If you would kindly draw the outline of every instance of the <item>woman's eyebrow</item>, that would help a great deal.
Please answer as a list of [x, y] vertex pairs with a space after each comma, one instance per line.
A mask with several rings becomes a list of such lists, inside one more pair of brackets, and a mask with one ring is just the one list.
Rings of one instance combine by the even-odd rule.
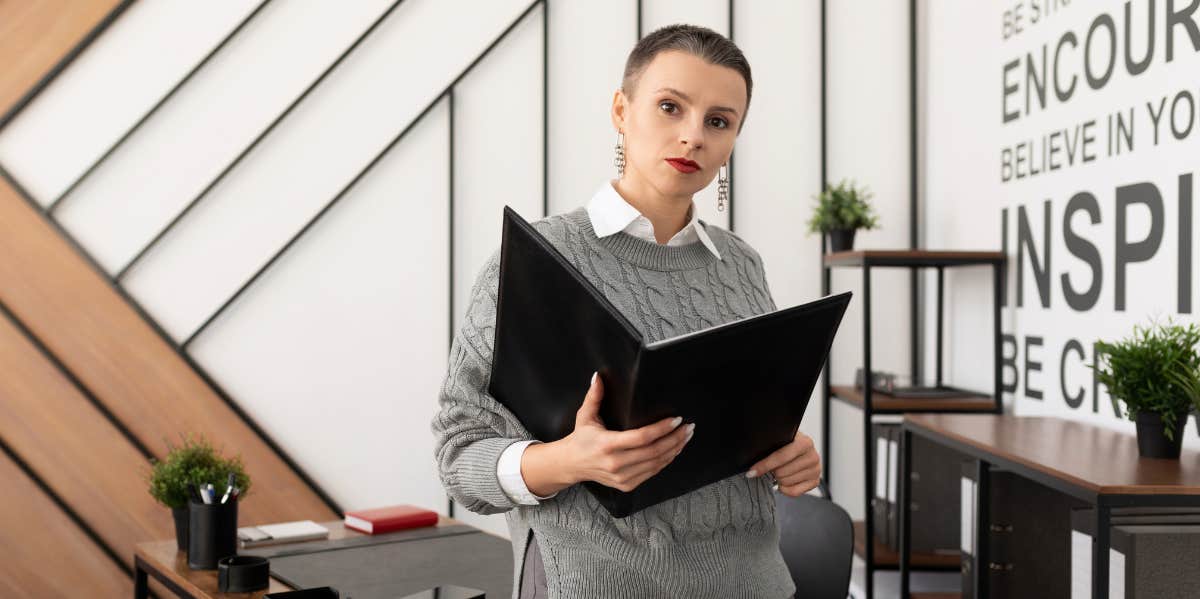
[[[692, 102], [691, 98], [682, 92], [670, 87], [664, 87], [656, 90], [656, 93], [665, 91], [678, 96], [688, 102]], [[738, 112], [733, 108], [722, 106], [714, 106], [711, 110], [729, 112], [736, 116], [738, 115]]]

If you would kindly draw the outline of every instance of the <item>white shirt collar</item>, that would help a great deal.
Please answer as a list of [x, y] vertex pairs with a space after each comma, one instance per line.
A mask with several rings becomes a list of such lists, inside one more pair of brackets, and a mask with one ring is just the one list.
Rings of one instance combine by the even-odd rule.
[[[652, 222], [624, 199], [616, 190], [611, 180], [607, 180], [595, 192], [586, 208], [593, 228], [597, 236], [601, 238], [622, 231], [651, 242], [658, 243], [654, 235]], [[699, 241], [720, 260], [720, 254], [695, 213], [694, 201], [689, 207], [689, 222], [664, 245], [676, 246]]]

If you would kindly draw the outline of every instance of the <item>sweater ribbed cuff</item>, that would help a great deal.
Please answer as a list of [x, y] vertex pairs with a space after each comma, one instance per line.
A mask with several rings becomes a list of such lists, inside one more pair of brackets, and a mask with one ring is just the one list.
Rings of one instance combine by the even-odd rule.
[[464, 447], [456, 461], [457, 475], [462, 488], [471, 489], [476, 497], [500, 509], [514, 508], [518, 505], [504, 492], [497, 474], [497, 468], [500, 456], [507, 447], [521, 440], [517, 438], [494, 437], [481, 439]]

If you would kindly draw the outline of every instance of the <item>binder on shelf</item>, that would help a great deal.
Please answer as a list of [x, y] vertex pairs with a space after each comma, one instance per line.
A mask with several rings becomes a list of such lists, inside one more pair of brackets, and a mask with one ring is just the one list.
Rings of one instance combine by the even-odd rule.
[[959, 463], [964, 457], [953, 450], [913, 434], [909, 485], [910, 491], [910, 510], [914, 525], [910, 527], [910, 545], [913, 552], [947, 555], [956, 555], [960, 553], [958, 538], [959, 531], [960, 495], [955, 489], [960, 473]]
[[961, 462], [960, 475], [960, 494], [959, 541], [962, 563], [962, 599], [975, 599], [975, 580], [977, 548], [977, 527], [976, 523], [978, 479], [977, 464], [975, 460], [968, 459]]
[[[1071, 581], [1069, 557], [1071, 551], [1070, 510], [1087, 505], [1079, 500], [1012, 472], [992, 467], [989, 473], [986, 498], [976, 491], [972, 510], [973, 516], [980, 511], [980, 499], [986, 499], [986, 507], [983, 511], [983, 528], [975, 531], [974, 550], [970, 564], [972, 575], [975, 570], [983, 568], [990, 599], [1036, 597], [1067, 597], [1070, 592]], [[975, 596], [964, 566], [964, 598]], [[985, 560], [978, 560], [978, 549], [986, 546]], [[973, 471], [975, 463], [970, 462]]]
[[670, 465], [628, 493], [589, 480], [583, 484], [610, 514], [620, 518], [741, 472], [793, 440], [851, 295], [850, 291], [647, 344], [639, 330], [536, 229], [507, 205], [504, 209], [493, 358], [488, 393], [510, 410], [536, 439], [554, 441], [570, 433], [593, 371], [599, 371], [606, 391], [599, 414], [609, 430], [629, 430], [677, 415], [696, 424], [696, 435]]
[[1155, 525], [1121, 525], [1113, 527], [1111, 533], [1109, 596], [1130, 599], [1154, 599], [1192, 596], [1200, 586], [1200, 568], [1195, 567], [1200, 561], [1200, 525], [1159, 524]]
[[887, 511], [887, 547], [897, 551], [899, 547], [898, 491], [897, 486], [897, 479], [899, 475], [899, 443], [901, 428], [899, 424], [889, 426], [888, 433], [888, 448]]
[[[1200, 560], [1200, 507], [1121, 507], [1110, 509], [1109, 593], [1111, 597], [1135, 598], [1185, 596], [1179, 590], [1200, 588], [1200, 570], [1194, 567]], [[1094, 508], [1088, 507], [1071, 510], [1071, 599], [1090, 599], [1092, 595], [1092, 558], [1095, 517]], [[1157, 574], [1147, 575], [1151, 567]]]
[[891, 523], [894, 519], [893, 515], [895, 508], [894, 496], [888, 496], [894, 474], [891, 469], [892, 443], [891, 445], [892, 430], [898, 427], [895, 423], [871, 423], [872, 435], [876, 452], [874, 462], [875, 469], [874, 496], [871, 503], [873, 511], [874, 536], [877, 541], [889, 547], [893, 546], [895, 538], [891, 533]]

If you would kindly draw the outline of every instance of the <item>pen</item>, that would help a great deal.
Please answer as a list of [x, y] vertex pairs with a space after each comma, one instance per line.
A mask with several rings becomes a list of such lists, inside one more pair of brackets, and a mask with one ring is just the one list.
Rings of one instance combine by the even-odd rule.
[[235, 475], [231, 472], [228, 476], [227, 487], [221, 499], [221, 503], [224, 504], [229, 497], [234, 485], [235, 479]]

